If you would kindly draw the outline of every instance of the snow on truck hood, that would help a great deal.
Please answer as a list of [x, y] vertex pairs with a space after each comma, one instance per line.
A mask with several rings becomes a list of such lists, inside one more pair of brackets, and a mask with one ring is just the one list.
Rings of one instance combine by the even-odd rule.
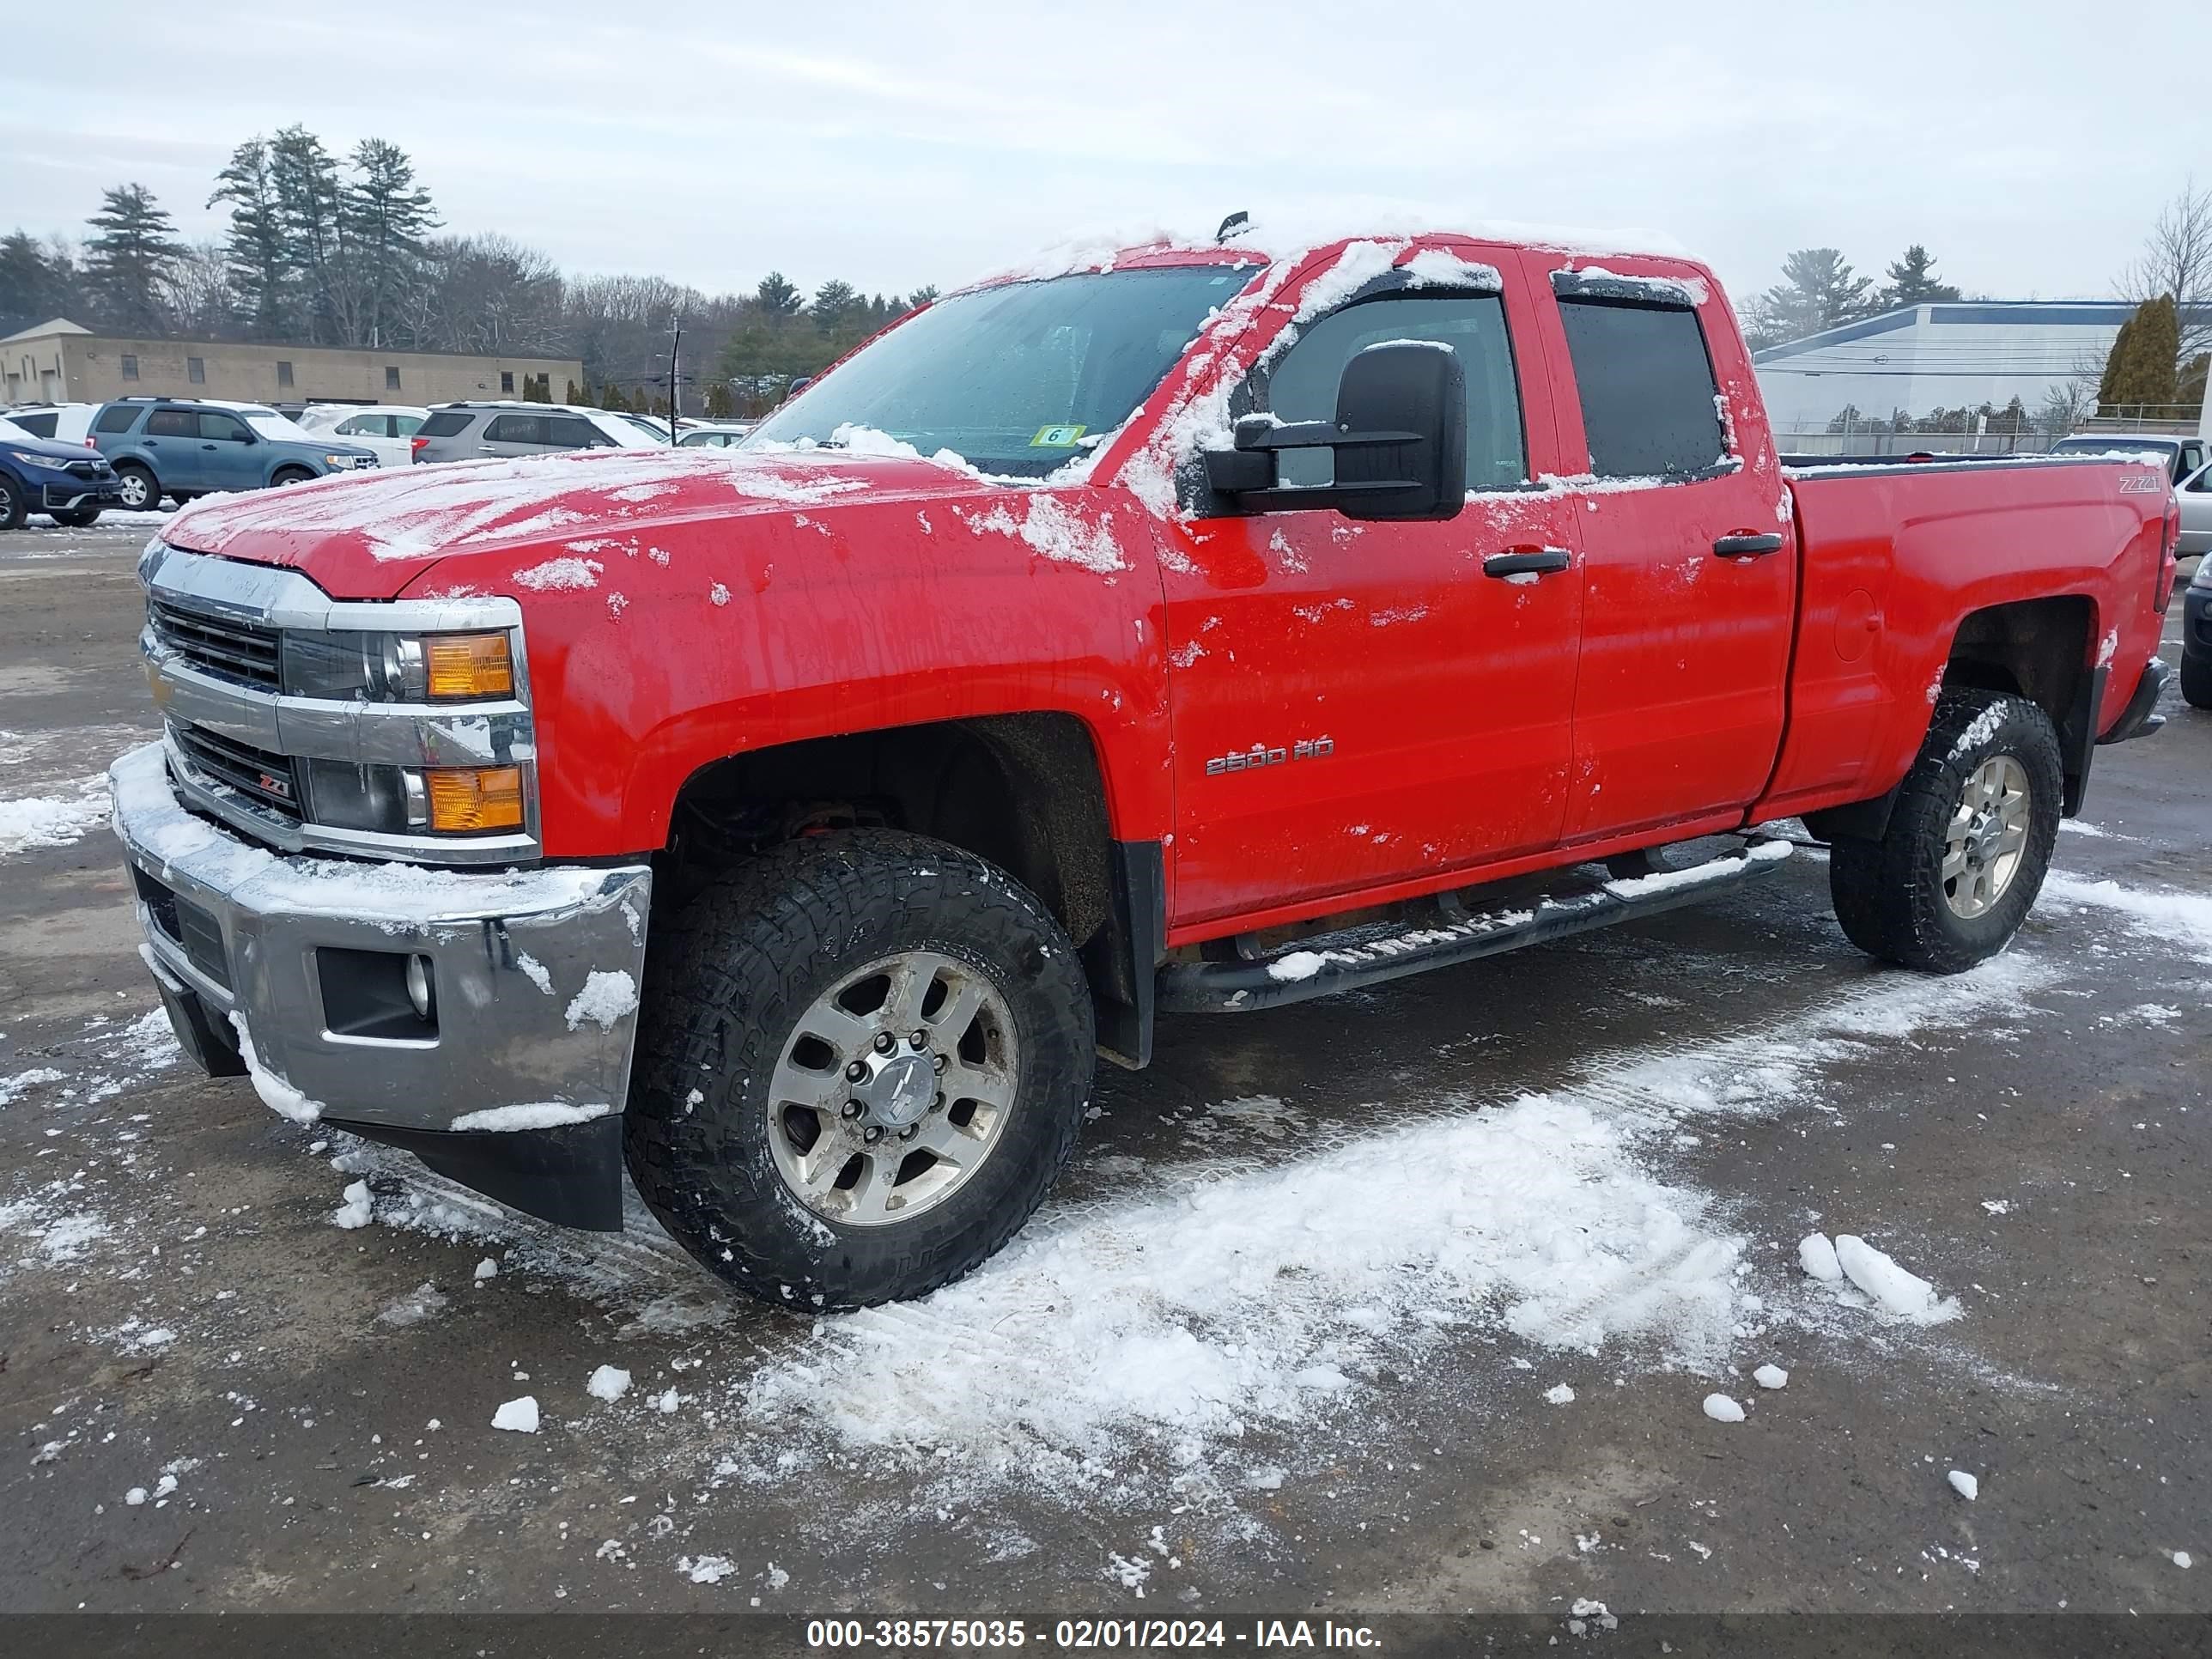
[[658, 449], [580, 451], [538, 457], [343, 473], [288, 488], [216, 497], [179, 513], [161, 537], [175, 548], [303, 569], [336, 599], [382, 599], [395, 597], [432, 565], [451, 555], [509, 544], [561, 540], [609, 530], [743, 511], [823, 506], [870, 495], [963, 492], [979, 488], [973, 473], [908, 454], [857, 453], [844, 450], [751, 452], [672, 447]]

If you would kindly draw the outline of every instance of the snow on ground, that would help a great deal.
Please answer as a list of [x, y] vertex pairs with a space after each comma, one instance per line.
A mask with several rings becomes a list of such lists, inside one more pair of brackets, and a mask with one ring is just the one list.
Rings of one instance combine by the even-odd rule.
[[109, 811], [105, 775], [97, 774], [75, 780], [59, 792], [0, 799], [0, 857], [31, 848], [61, 846], [75, 841], [105, 820]]

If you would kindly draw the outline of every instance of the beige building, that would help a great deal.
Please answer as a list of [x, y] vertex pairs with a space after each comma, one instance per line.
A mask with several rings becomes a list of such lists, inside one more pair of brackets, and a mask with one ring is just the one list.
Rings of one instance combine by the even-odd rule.
[[454, 400], [521, 397], [530, 379], [545, 375], [552, 399], [562, 398], [568, 382], [584, 380], [578, 359], [494, 356], [300, 345], [131, 338], [100, 336], [65, 319], [58, 319], [0, 339], [0, 403], [99, 402], [130, 396], [198, 397], [275, 403], [338, 402], [423, 405]]

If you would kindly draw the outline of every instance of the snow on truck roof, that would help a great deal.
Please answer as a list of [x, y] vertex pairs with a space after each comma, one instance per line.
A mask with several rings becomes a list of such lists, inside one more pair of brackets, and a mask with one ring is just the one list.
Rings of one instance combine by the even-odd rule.
[[1113, 267], [1118, 263], [1180, 254], [1223, 258], [1244, 254], [1267, 264], [1293, 261], [1334, 245], [1352, 241], [1407, 242], [1423, 236], [1450, 236], [1588, 255], [1687, 258], [1687, 252], [1674, 238], [1650, 230], [1577, 228], [1407, 208], [1380, 208], [1358, 216], [1255, 214], [1249, 223], [1231, 229], [1225, 238], [1155, 227], [1113, 228], [1075, 233], [1024, 259], [978, 279], [981, 283], [1032, 280]]

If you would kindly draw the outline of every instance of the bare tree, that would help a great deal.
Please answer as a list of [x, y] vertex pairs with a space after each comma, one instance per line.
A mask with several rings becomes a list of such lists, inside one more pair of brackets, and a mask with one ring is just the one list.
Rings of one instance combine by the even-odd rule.
[[2212, 347], [2212, 187], [2198, 188], [2191, 176], [2180, 193], [2164, 204], [2140, 253], [2121, 273], [2116, 283], [2121, 296], [2139, 305], [2166, 294], [2173, 297], [2180, 315], [2179, 364]]
[[238, 297], [234, 288], [228, 250], [222, 242], [209, 239], [190, 246], [171, 270], [168, 279], [168, 305], [179, 332], [186, 337], [209, 339], [234, 338], [239, 335]]

